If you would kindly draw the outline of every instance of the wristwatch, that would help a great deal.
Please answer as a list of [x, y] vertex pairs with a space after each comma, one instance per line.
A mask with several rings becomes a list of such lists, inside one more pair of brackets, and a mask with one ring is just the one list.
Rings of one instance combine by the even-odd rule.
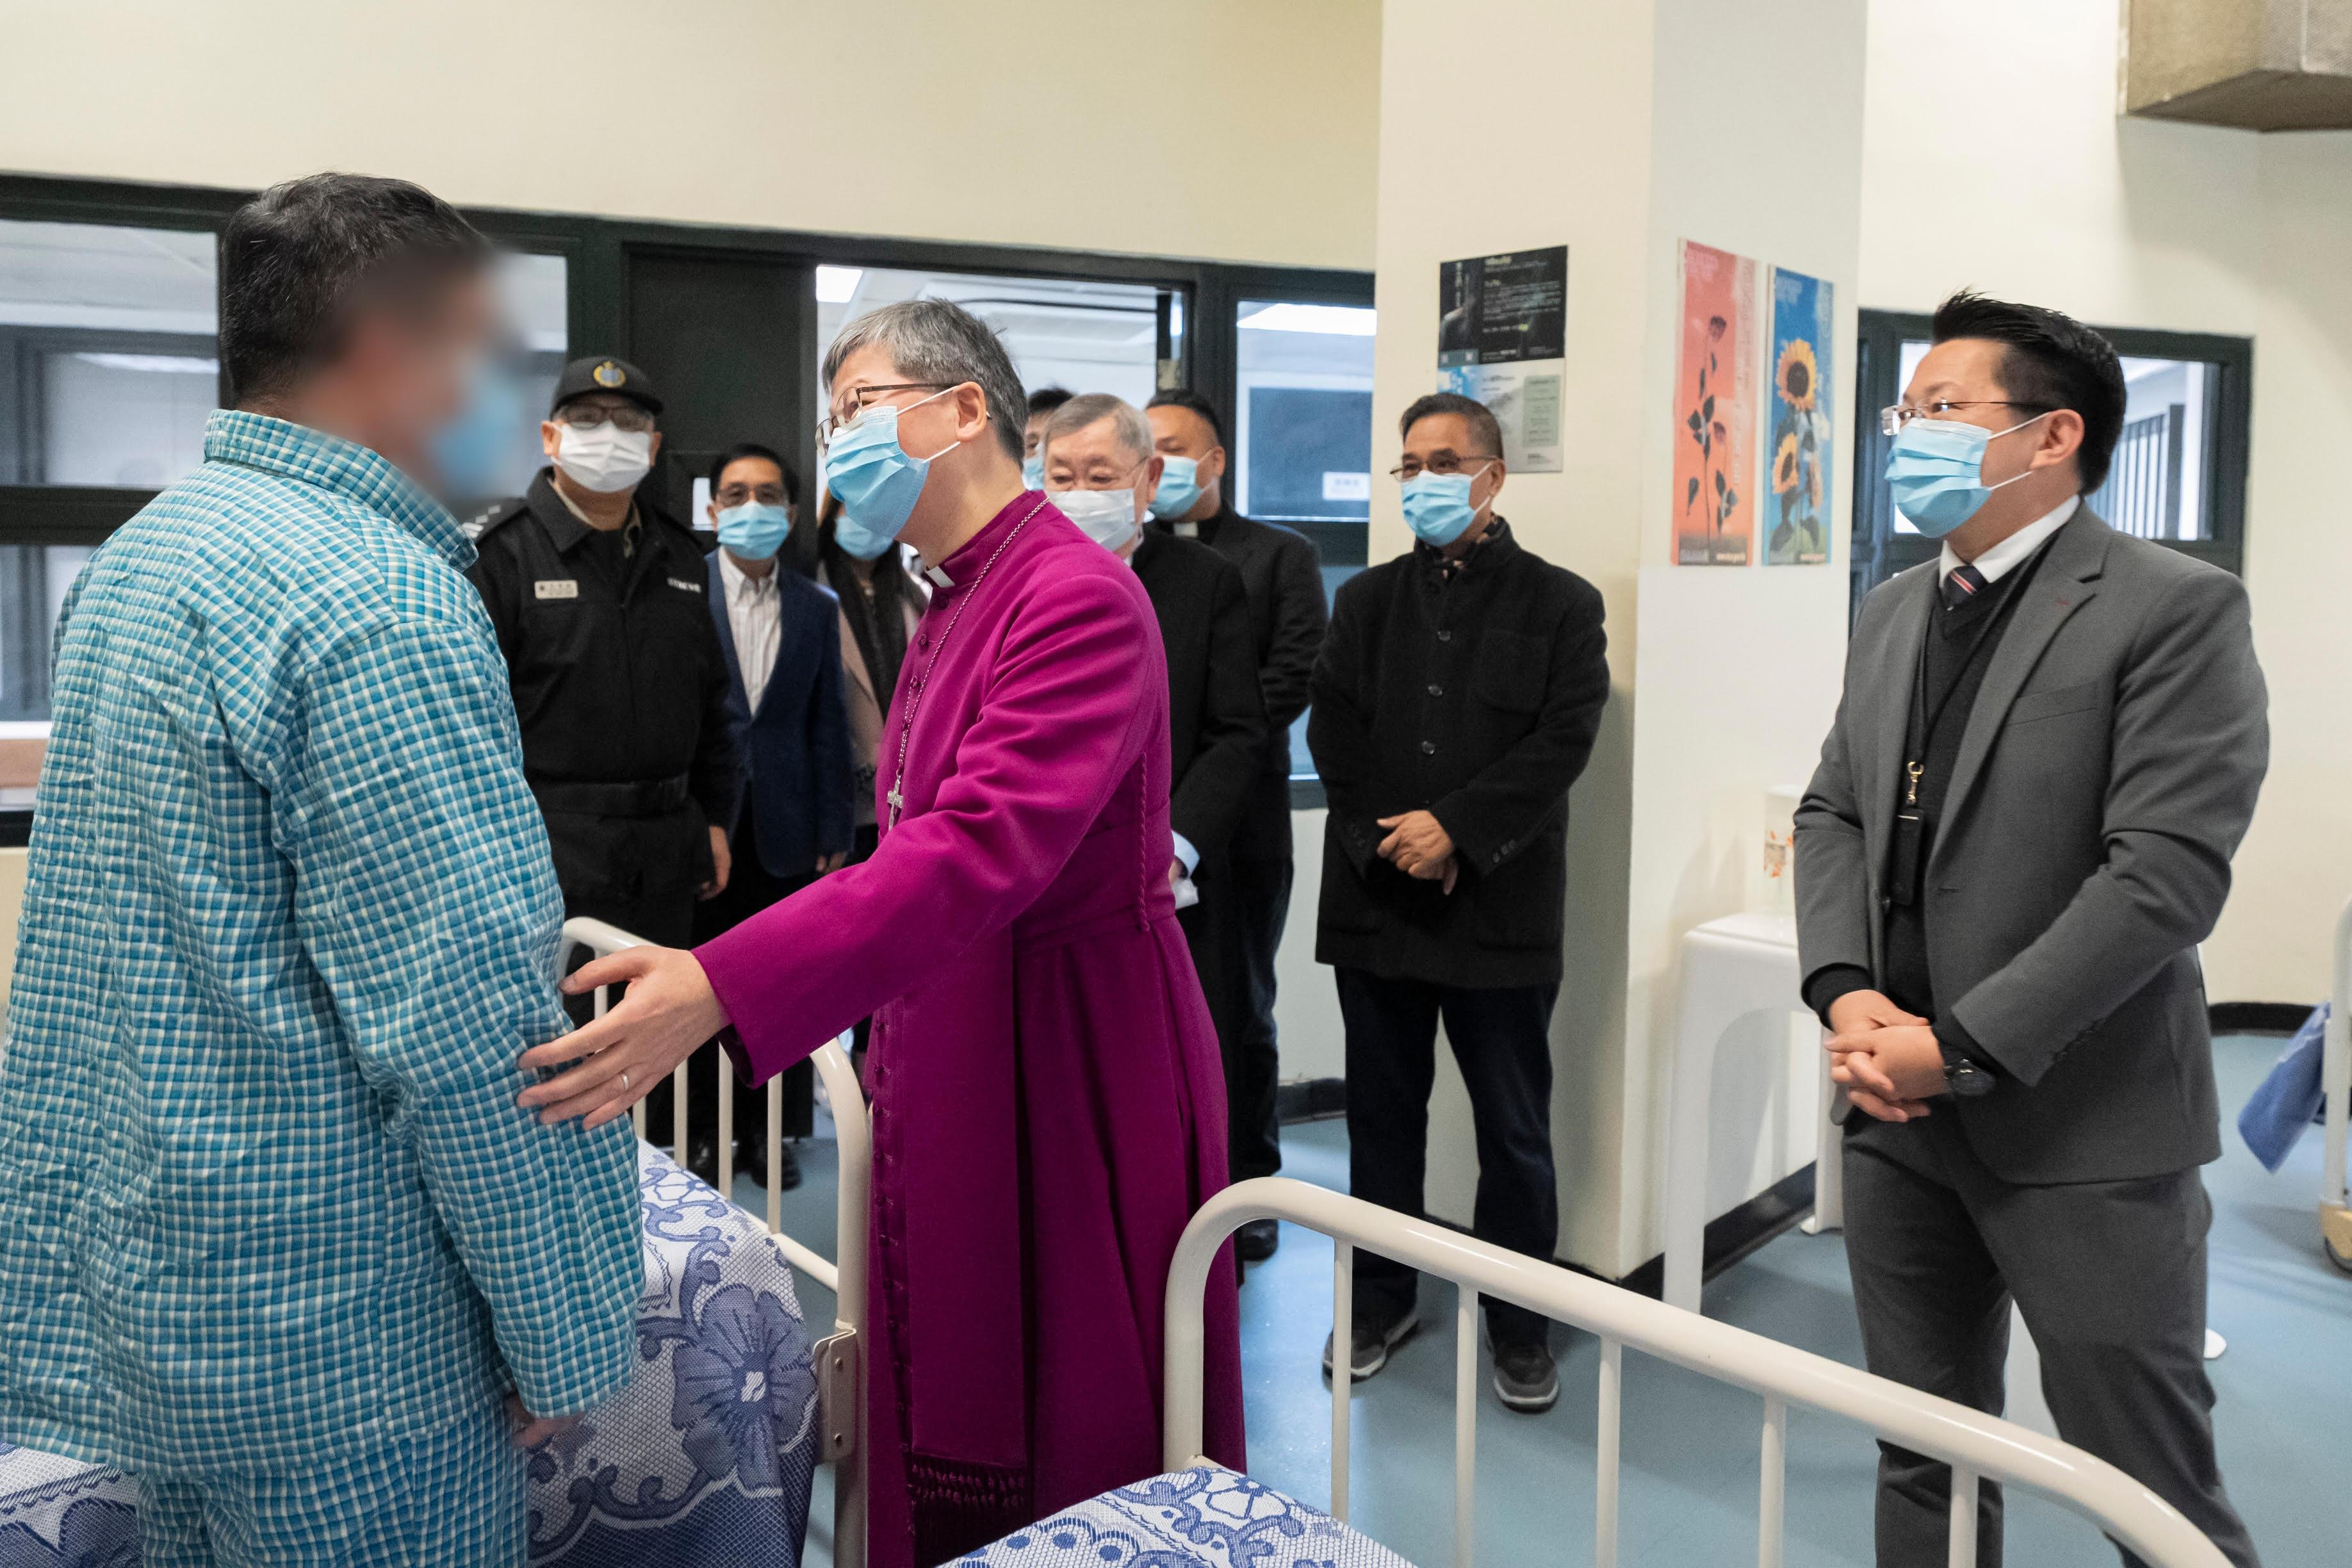
[[1990, 1072], [1965, 1056], [1947, 1059], [1944, 1069], [1947, 1089], [1957, 1098], [1977, 1098], [1990, 1093], [1996, 1086], [1996, 1079]]

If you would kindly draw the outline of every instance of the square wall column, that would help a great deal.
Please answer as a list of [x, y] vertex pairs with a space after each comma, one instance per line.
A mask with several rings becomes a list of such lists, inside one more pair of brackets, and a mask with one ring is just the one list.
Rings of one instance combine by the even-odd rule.
[[[1499, 507], [1523, 545], [1594, 583], [1606, 601], [1613, 691], [1591, 764], [1570, 795], [1565, 975], [1553, 1027], [1562, 1257], [1613, 1279], [1656, 1255], [1678, 940], [1689, 927], [1748, 906], [1768, 788], [1805, 779], [1835, 704], [1845, 642], [1864, 25], [1864, 0], [1385, 0], [1381, 85], [1374, 468], [1387, 468], [1404, 406], [1435, 388], [1441, 263], [1566, 244], [1569, 248], [1559, 473], [1512, 469]], [[1808, 273], [1833, 289], [1826, 564], [1673, 566], [1682, 300], [1681, 240], [1754, 258], [1757, 265], [1751, 498], [1770, 494], [1765, 463], [1770, 266]], [[1725, 1047], [1710, 1212], [1729, 1206], [1811, 1158], [1791, 1142], [1812, 1108], [1793, 1103], [1787, 1031], [1769, 1030], [1756, 1051]], [[1476, 1172], [1466, 1100], [1448, 1062], [1433, 1108], [1428, 1204], [1433, 1215], [1466, 1224]], [[1409, 548], [1394, 485], [1375, 484], [1370, 558], [1382, 561]]]

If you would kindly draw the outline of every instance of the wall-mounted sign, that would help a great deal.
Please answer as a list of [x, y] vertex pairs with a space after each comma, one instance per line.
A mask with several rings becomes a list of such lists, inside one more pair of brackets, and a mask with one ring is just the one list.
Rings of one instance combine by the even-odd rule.
[[1438, 387], [1479, 400], [1494, 413], [1503, 430], [1505, 459], [1514, 471], [1559, 472], [1562, 468], [1561, 401], [1568, 249], [1562, 246], [1441, 263]]

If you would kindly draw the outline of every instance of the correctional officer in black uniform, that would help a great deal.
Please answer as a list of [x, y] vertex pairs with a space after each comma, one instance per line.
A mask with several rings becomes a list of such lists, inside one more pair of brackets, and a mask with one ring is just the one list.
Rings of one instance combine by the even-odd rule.
[[689, 531], [635, 495], [659, 446], [660, 398], [639, 369], [615, 357], [588, 357], [566, 366], [541, 435], [552, 466], [541, 469], [524, 498], [501, 504], [479, 519], [473, 578], [487, 605], [509, 667], [529, 781], [544, 816], [567, 915], [596, 917], [660, 945], [689, 943], [696, 901], [723, 889], [744, 774], [726, 663], [707, 603], [709, 581], [703, 547]]

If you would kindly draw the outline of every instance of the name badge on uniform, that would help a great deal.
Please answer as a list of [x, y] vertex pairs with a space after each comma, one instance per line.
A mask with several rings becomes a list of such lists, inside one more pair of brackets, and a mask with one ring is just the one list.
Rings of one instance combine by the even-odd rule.
[[679, 590], [700, 594], [705, 590], [702, 584], [669, 576], [667, 580], [670, 586]]
[[534, 595], [537, 600], [573, 600], [578, 597], [579, 584], [575, 579], [542, 579], [534, 581]]

